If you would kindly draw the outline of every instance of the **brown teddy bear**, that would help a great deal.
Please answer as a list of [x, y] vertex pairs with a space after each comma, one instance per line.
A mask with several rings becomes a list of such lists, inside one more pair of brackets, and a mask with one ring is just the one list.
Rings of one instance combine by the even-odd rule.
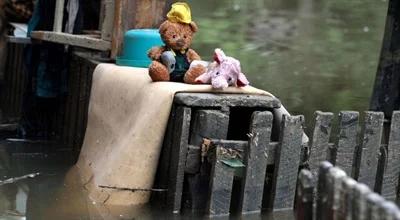
[[167, 15], [168, 19], [161, 24], [159, 28], [159, 32], [163, 41], [165, 46], [151, 48], [147, 55], [153, 60], [149, 67], [149, 74], [153, 81], [166, 81], [183, 82], [191, 84], [195, 84], [196, 83], [195, 79], [207, 70], [203, 65], [191, 65], [192, 61], [197, 60], [201, 60], [200, 56], [192, 49], [190, 47], [194, 35], [198, 28], [195, 22], [191, 21], [190, 8], [186, 3], [179, 2], [172, 5], [172, 9]]

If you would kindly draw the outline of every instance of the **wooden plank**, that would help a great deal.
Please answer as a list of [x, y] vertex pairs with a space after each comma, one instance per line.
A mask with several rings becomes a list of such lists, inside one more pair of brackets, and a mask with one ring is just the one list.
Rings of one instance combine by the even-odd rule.
[[384, 201], [379, 207], [380, 209], [380, 213], [381, 219], [386, 220], [396, 220], [399, 218], [395, 218], [399, 216], [400, 216], [400, 211], [398, 207], [395, 203], [389, 201]]
[[342, 187], [342, 182], [346, 177], [346, 173], [342, 170], [336, 167], [332, 167], [334, 168], [329, 169], [327, 177], [327, 193], [328, 191], [327, 202], [328, 210], [327, 215], [325, 219], [330, 220], [335, 220], [342, 219], [340, 207], [340, 203], [343, 199], [341, 198], [342, 194], [341, 195]]
[[251, 119], [248, 147], [245, 151], [244, 164], [245, 164], [244, 177], [242, 180], [241, 207], [242, 213], [257, 213], [261, 212], [266, 170], [267, 164], [267, 149], [269, 145], [271, 134], [273, 118], [272, 112], [267, 111], [262, 112], [253, 112]]
[[111, 41], [112, 39], [113, 26], [114, 22], [115, 5], [115, 1], [113, 0], [103, 0], [102, 3], [102, 7], [104, 7], [104, 12], [103, 16], [104, 16], [101, 20], [101, 39], [107, 41]]
[[310, 169], [314, 176], [316, 176], [321, 162], [327, 159], [328, 149], [329, 145], [329, 141], [333, 116], [334, 113], [317, 111], [316, 116], [314, 130], [312, 140], [310, 153], [309, 160], [309, 165]]
[[353, 195], [354, 195], [353, 203], [352, 207], [353, 205], [352, 219], [362, 220], [366, 220], [367, 218], [367, 196], [371, 193], [372, 193], [370, 189], [364, 184], [357, 184], [354, 189]]
[[214, 216], [224, 216], [229, 215], [232, 189], [234, 174], [234, 169], [222, 163], [221, 161], [224, 157], [222, 147], [216, 147], [214, 152], [215, 158], [212, 165], [211, 174], [209, 202], [208, 207], [208, 211], [209, 215]]
[[347, 177], [342, 182], [341, 200], [339, 209], [341, 218], [343, 219], [350, 220], [352, 219], [353, 213], [354, 207], [353, 209], [354, 191], [355, 186], [356, 188], [357, 183], [354, 179]]
[[386, 162], [384, 169], [384, 175], [381, 190], [381, 195], [385, 198], [394, 201], [396, 197], [398, 189], [400, 170], [400, 115], [400, 111], [395, 111], [392, 116], [391, 123], [389, 140], [387, 152], [386, 157], [387, 157]]
[[360, 170], [358, 178], [358, 181], [364, 183], [372, 189], [374, 189], [375, 185], [378, 163], [379, 159], [379, 155], [383, 125], [384, 114], [381, 112], [366, 112], [365, 121], [365, 125], [363, 142], [362, 147], [360, 154]]
[[81, 47], [98, 50], [105, 51], [107, 51], [111, 49], [111, 43], [108, 41], [91, 37], [84, 35], [77, 35], [65, 33], [60, 32], [60, 33], [53, 32], [49, 31], [32, 31], [31, 33], [31, 37], [35, 39], [41, 40], [68, 45]]
[[328, 172], [333, 166], [332, 164], [326, 161], [322, 162], [319, 168], [318, 177], [318, 182], [316, 196], [316, 219], [319, 220], [325, 220], [325, 216], [328, 211], [327, 200], [328, 196], [327, 185]]
[[337, 145], [337, 150], [336, 154], [335, 165], [339, 167], [345, 171], [349, 176], [354, 177], [353, 165], [354, 163], [354, 155], [356, 151], [357, 143], [357, 134], [359, 113], [352, 111], [341, 111], [339, 114], [339, 130], [340, 128], [339, 139]]
[[376, 193], [370, 193], [367, 197], [367, 215], [366, 213], [367, 218], [365, 219], [369, 220], [372, 220], [383, 219], [383, 216], [381, 216], [380, 207], [380, 206], [384, 201], [383, 197]]
[[174, 124], [175, 131], [173, 136], [172, 149], [171, 161], [169, 169], [170, 171], [168, 180], [169, 179], [167, 199], [167, 204], [170, 209], [175, 213], [179, 213], [181, 209], [181, 204], [183, 185], [185, 164], [186, 162], [187, 147], [188, 143], [191, 115], [191, 109], [186, 107], [177, 107], [176, 111], [175, 126]]
[[[185, 172], [186, 172], [190, 190], [191, 202], [191, 207], [193, 212], [203, 211], [208, 207], [206, 207], [208, 196], [210, 178], [209, 174], [210, 170], [202, 169], [202, 173], [200, 170], [201, 166], [207, 166], [206, 164], [202, 164], [200, 148], [203, 142], [203, 138], [207, 138], [226, 139], [228, 131], [229, 119], [229, 112], [224, 112], [217, 110], [198, 110], [193, 113], [192, 127], [189, 144], [190, 144], [188, 151], [185, 167]], [[206, 163], [206, 158], [204, 160]]]
[[21, 44], [31, 44], [32, 42], [31, 43], [31, 38], [27, 37], [23, 37], [9, 36], [10, 35], [6, 36], [6, 38], [7, 42]]
[[301, 148], [303, 132], [302, 125], [304, 120], [303, 116], [292, 116], [284, 115], [282, 121], [280, 139], [280, 144], [276, 150], [274, 176], [272, 182], [272, 190], [270, 206], [275, 211], [289, 209], [293, 208], [296, 185], [298, 169], [299, 169]]
[[144, 0], [140, 1], [122, 0], [115, 0], [114, 25], [113, 23], [114, 28], [112, 38], [112, 42], [111, 57], [114, 58], [119, 55], [121, 55], [122, 49], [123, 39], [124, 33], [128, 30], [132, 29], [153, 28], [158, 28], [162, 21], [165, 20], [166, 11], [170, 10], [170, 4], [173, 0]]
[[246, 107], [253, 108], [257, 107], [270, 108], [279, 108], [281, 105], [279, 100], [273, 97], [261, 95], [251, 95], [229, 94], [222, 94], [200, 93], [179, 93], [175, 95], [174, 102], [178, 104], [183, 105], [195, 107], [221, 107], [225, 106], [232, 107], [230, 106], [239, 107]]
[[55, 12], [54, 18], [53, 31], [56, 32], [62, 32], [62, 26], [64, 14], [64, 6], [65, 0], [56, 0]]
[[[168, 121], [165, 136], [163, 142], [162, 149], [157, 170], [156, 175], [155, 181], [154, 188], [159, 188], [164, 189], [168, 188], [169, 176], [169, 170], [171, 161], [172, 147], [173, 142], [174, 138], [175, 129], [176, 105], [173, 105], [171, 111]], [[158, 194], [152, 194], [152, 202], [155, 202], [156, 204], [161, 206], [167, 204], [167, 194], [156, 193]]]
[[313, 218], [313, 208], [314, 184], [315, 180], [314, 179], [314, 175], [309, 171], [304, 169], [302, 170], [301, 170], [299, 175], [298, 182], [296, 201], [296, 219], [301, 220], [312, 220]]

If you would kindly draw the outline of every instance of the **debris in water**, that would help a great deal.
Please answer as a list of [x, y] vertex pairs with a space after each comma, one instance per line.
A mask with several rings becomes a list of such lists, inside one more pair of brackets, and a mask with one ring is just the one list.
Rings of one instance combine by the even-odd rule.
[[18, 177], [11, 178], [1, 181], [0, 182], [0, 186], [8, 184], [14, 183], [21, 180], [29, 178], [33, 178], [41, 174], [39, 173], [32, 173], [30, 174], [25, 175]]
[[143, 191], [160, 192], [164, 192], [169, 190], [165, 189], [151, 189], [135, 188], [131, 188], [119, 187], [109, 186], [99, 185], [100, 188], [105, 188], [109, 189], [122, 190], [135, 192], [136, 191]]

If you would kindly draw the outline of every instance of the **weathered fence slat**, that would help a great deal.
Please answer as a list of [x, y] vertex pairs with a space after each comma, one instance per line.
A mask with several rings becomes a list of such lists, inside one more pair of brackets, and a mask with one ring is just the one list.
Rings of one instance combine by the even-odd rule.
[[354, 189], [357, 183], [354, 179], [350, 178], [345, 178], [342, 182], [342, 189], [341, 198], [342, 196], [340, 207], [341, 213], [341, 217], [344, 219], [350, 220], [352, 219], [353, 209], [354, 193]]
[[379, 206], [383, 203], [384, 199], [379, 194], [375, 193], [370, 193], [367, 197], [367, 220], [373, 220], [382, 219], [381, 216], [380, 208]]
[[176, 110], [175, 123], [174, 127], [175, 131], [173, 139], [172, 148], [172, 152], [177, 152], [179, 153], [173, 153], [172, 156], [170, 165], [169, 184], [167, 199], [168, 199], [168, 206], [172, 209], [174, 213], [179, 213], [181, 208], [182, 191], [183, 187], [184, 173], [188, 141], [191, 116], [191, 109], [187, 107], [178, 107]]
[[329, 144], [328, 146], [331, 130], [331, 126], [333, 117], [333, 113], [317, 111], [316, 114], [315, 125], [312, 139], [310, 155], [309, 160], [309, 164], [311, 172], [316, 175], [321, 162], [327, 159], [328, 150]]
[[371, 190], [364, 184], [357, 184], [354, 189], [353, 211], [352, 218], [353, 219], [362, 220], [366, 220], [367, 216], [366, 217], [367, 203], [367, 195], [371, 193]]
[[339, 114], [339, 126], [340, 130], [339, 137], [336, 154], [335, 165], [339, 167], [345, 171], [347, 175], [354, 177], [353, 164], [354, 166], [354, 154], [356, 149], [357, 143], [357, 134], [359, 113], [351, 111], [341, 111]]
[[334, 220], [341, 219], [339, 207], [340, 207], [340, 197], [342, 188], [342, 180], [346, 177], [346, 173], [342, 170], [338, 168], [334, 167], [328, 171], [327, 184], [328, 195], [327, 200], [328, 212], [326, 212], [327, 216], [323, 219], [332, 220]]
[[381, 140], [383, 125], [384, 114], [381, 112], [366, 112], [365, 121], [365, 125], [363, 141], [361, 150], [360, 155], [360, 168], [358, 177], [358, 181], [364, 183], [372, 189], [374, 189], [375, 185], [379, 155]]
[[318, 182], [316, 196], [316, 219], [319, 220], [323, 220], [324, 218], [325, 212], [326, 214], [328, 210], [327, 201], [327, 192], [326, 194], [327, 186], [327, 175], [329, 170], [333, 167], [331, 163], [324, 161], [326, 162], [322, 162], [319, 168], [318, 178]]
[[400, 172], [400, 111], [395, 111], [392, 116], [391, 123], [390, 133], [388, 147], [386, 155], [386, 163], [384, 171], [384, 174], [381, 191], [381, 194], [384, 198], [389, 199], [394, 201], [396, 199], [396, 195], [398, 187], [399, 176]]
[[261, 212], [266, 170], [267, 162], [267, 148], [269, 144], [271, 134], [273, 117], [272, 113], [268, 111], [262, 112], [254, 112], [251, 119], [249, 140], [247, 149], [245, 151], [245, 156], [244, 160], [245, 168], [245, 174], [243, 180], [241, 198], [241, 205], [242, 213], [248, 213]]
[[201, 160], [200, 147], [203, 141], [203, 138], [207, 138], [226, 139], [228, 131], [229, 117], [228, 113], [217, 110], [196, 110], [193, 114], [192, 130], [189, 143], [190, 145], [187, 156], [185, 170], [186, 176], [188, 181], [191, 199], [191, 209], [196, 212], [201, 211], [206, 209], [209, 183], [210, 177], [205, 173], [209, 174], [209, 170], [204, 169], [200, 173], [201, 165]]
[[385, 201], [381, 204], [380, 209], [380, 215], [382, 220], [398, 220], [400, 216], [400, 211], [397, 205], [394, 203], [390, 201]]
[[302, 116], [292, 116], [284, 115], [282, 121], [280, 140], [281, 141], [276, 150], [275, 159], [275, 166], [274, 175], [272, 183], [272, 190], [270, 206], [275, 210], [288, 209], [292, 209], [293, 207], [296, 185], [298, 169], [300, 164], [300, 158], [302, 139], [303, 132], [302, 127], [304, 119]]
[[212, 165], [211, 175], [210, 190], [208, 209], [209, 214], [213, 216], [220, 216], [229, 215], [232, 189], [233, 183], [234, 173], [234, 169], [222, 163], [221, 160], [225, 157], [222, 153], [222, 147], [215, 147], [215, 158]]
[[313, 218], [313, 202], [314, 196], [313, 198], [314, 192], [314, 178], [311, 172], [307, 170], [304, 169], [300, 171], [298, 179], [298, 184], [296, 202], [296, 219], [307, 220], [312, 220]]

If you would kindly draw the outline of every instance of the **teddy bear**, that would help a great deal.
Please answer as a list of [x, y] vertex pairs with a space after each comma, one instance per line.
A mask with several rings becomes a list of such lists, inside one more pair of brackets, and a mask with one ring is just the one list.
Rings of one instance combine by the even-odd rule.
[[200, 56], [196, 52], [196, 51], [190, 48], [194, 35], [198, 30], [196, 23], [191, 20], [191, 15], [189, 6], [186, 3], [178, 2], [173, 4], [171, 9], [167, 15], [167, 19], [159, 26], [159, 31], [161, 38], [166, 46], [154, 47], [149, 50], [148, 55], [152, 61], [149, 67], [149, 75], [153, 81], [166, 81], [183, 82], [195, 85], [196, 81], [195, 79], [206, 71], [205, 67], [201, 65], [191, 65], [192, 62], [196, 60], [201, 60]]

